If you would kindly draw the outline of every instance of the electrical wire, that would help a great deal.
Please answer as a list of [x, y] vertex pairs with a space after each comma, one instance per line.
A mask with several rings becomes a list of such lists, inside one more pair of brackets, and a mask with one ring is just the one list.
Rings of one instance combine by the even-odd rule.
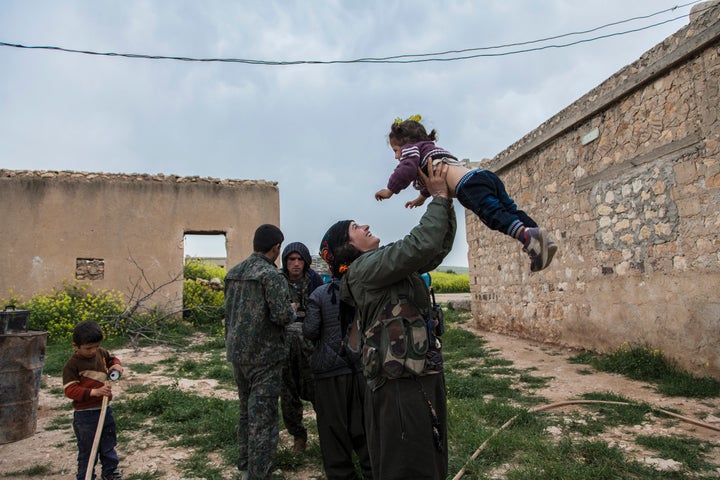
[[[412, 57], [435, 56], [463, 53], [474, 51], [478, 51], [491, 50], [526, 45], [548, 41], [576, 35], [580, 35], [595, 32], [609, 27], [631, 22], [637, 20], [647, 19], [659, 15], [673, 11], [705, 0], [695, 0], [688, 3], [678, 5], [647, 15], [632, 17], [628, 19], [613, 22], [589, 29], [585, 30], [552, 36], [533, 40], [486, 47], [480, 47], [457, 50], [420, 54], [409, 54], [375, 58], [368, 58], [374, 60], [386, 60]], [[673, 21], [683, 17], [678, 17], [670, 20]]]
[[[456, 61], [488, 57], [506, 56], [551, 49], [564, 48], [580, 44], [618, 36], [626, 35], [653, 28], [685, 18], [686, 14], [633, 29], [587, 38], [565, 43], [553, 44], [496, 53], [479, 53], [468, 55], [456, 55], [462, 53], [495, 50], [504, 48], [535, 44], [572, 36], [581, 35], [638, 20], [646, 19], [698, 3], [703, 0], [695, 0], [650, 14], [613, 22], [582, 31], [572, 32], [540, 39], [493, 46], [471, 48], [430, 53], [416, 54], [405, 54], [383, 57], [368, 57], [345, 60], [295, 60], [287, 61], [234, 58], [205, 58], [127, 53], [105, 52], [86, 50], [73, 49], [56, 46], [48, 46], [28, 45], [4, 42], [0, 42], [0, 46], [23, 49], [37, 49], [89, 55], [115, 57], [122, 57], [134, 59], [167, 60], [190, 62], [205, 62], [236, 63], [267, 66], [322, 65], [351, 64], [367, 63], [372, 64], [401, 64]], [[718, 7], [712, 4], [698, 12]], [[445, 57], [450, 54], [457, 56]]]

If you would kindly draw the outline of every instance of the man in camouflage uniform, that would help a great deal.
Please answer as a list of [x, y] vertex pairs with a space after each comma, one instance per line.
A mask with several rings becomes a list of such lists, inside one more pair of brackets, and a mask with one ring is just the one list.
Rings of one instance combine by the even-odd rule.
[[286, 359], [282, 372], [281, 405], [283, 421], [288, 431], [294, 438], [293, 450], [297, 452], [305, 451], [307, 439], [307, 431], [302, 422], [303, 414], [302, 400], [314, 402], [314, 387], [310, 361], [313, 349], [313, 344], [302, 335], [302, 323], [305, 318], [308, 299], [313, 290], [323, 284], [322, 278], [311, 267], [312, 259], [307, 247], [302, 242], [293, 242], [286, 246], [282, 254], [282, 271], [288, 282], [292, 301], [296, 306], [297, 320], [286, 327], [286, 341], [285, 345]]
[[227, 360], [233, 363], [234, 377], [238, 387], [239, 407], [238, 438], [239, 450], [238, 465], [242, 479], [261, 480], [270, 478], [278, 443], [278, 399], [280, 391], [282, 365], [284, 361], [284, 346], [285, 326], [293, 321], [296, 317], [291, 301], [287, 281], [275, 266], [284, 236], [275, 225], [264, 224], [256, 229], [253, 244], [254, 252], [245, 260], [228, 271], [225, 280], [225, 321]]

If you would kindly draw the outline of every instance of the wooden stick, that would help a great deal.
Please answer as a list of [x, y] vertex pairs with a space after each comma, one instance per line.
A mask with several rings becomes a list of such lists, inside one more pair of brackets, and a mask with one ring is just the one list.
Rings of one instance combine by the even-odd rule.
[[[93, 443], [89, 460], [88, 466], [86, 471], [85, 480], [92, 480], [92, 476], [96, 462], [96, 458], [99, 442], [101, 437], [108, 404], [108, 396], [103, 396], [102, 405]], [[105, 381], [105, 386], [109, 385], [109, 382]]]

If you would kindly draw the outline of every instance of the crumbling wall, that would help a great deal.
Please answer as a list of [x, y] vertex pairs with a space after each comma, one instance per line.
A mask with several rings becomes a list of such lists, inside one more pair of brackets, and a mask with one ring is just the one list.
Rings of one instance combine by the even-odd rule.
[[720, 377], [720, 121], [717, 110], [720, 103], [720, 8], [717, 1], [695, 5], [690, 23], [485, 164], [500, 175], [520, 207], [547, 228], [560, 246], [560, 252], [549, 269], [531, 275], [528, 260], [516, 241], [488, 229], [471, 213], [466, 216], [473, 313], [476, 323], [483, 328], [544, 341], [603, 352], [612, 351], [625, 342], [647, 343], [696, 373]]
[[0, 170], [0, 296], [7, 296], [10, 291], [27, 299], [35, 294], [47, 292], [69, 280], [92, 281], [93, 288], [123, 291], [127, 297], [160, 288], [147, 303], [179, 311], [182, 305], [182, 282], [172, 280], [182, 276], [185, 233], [225, 234], [226, 240], [227, 264], [234, 265], [252, 252], [252, 238], [257, 226], [264, 223], [279, 225], [279, 194], [277, 184], [273, 182], [151, 175], [134, 175], [73, 172], [25, 171]]

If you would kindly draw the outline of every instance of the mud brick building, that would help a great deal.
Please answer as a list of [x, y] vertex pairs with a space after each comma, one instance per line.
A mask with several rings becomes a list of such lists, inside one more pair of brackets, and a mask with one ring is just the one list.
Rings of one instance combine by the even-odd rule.
[[178, 311], [182, 308], [182, 277], [184, 257], [184, 235], [189, 234], [222, 234], [226, 238], [227, 265], [234, 265], [252, 253], [254, 230], [262, 223], [279, 224], [279, 192], [276, 182], [133, 174], [0, 170], [0, 295], [7, 295], [9, 290], [26, 298], [61, 286], [64, 281], [90, 281], [93, 288], [114, 290], [137, 297], [157, 290], [145, 306], [157, 305]]

